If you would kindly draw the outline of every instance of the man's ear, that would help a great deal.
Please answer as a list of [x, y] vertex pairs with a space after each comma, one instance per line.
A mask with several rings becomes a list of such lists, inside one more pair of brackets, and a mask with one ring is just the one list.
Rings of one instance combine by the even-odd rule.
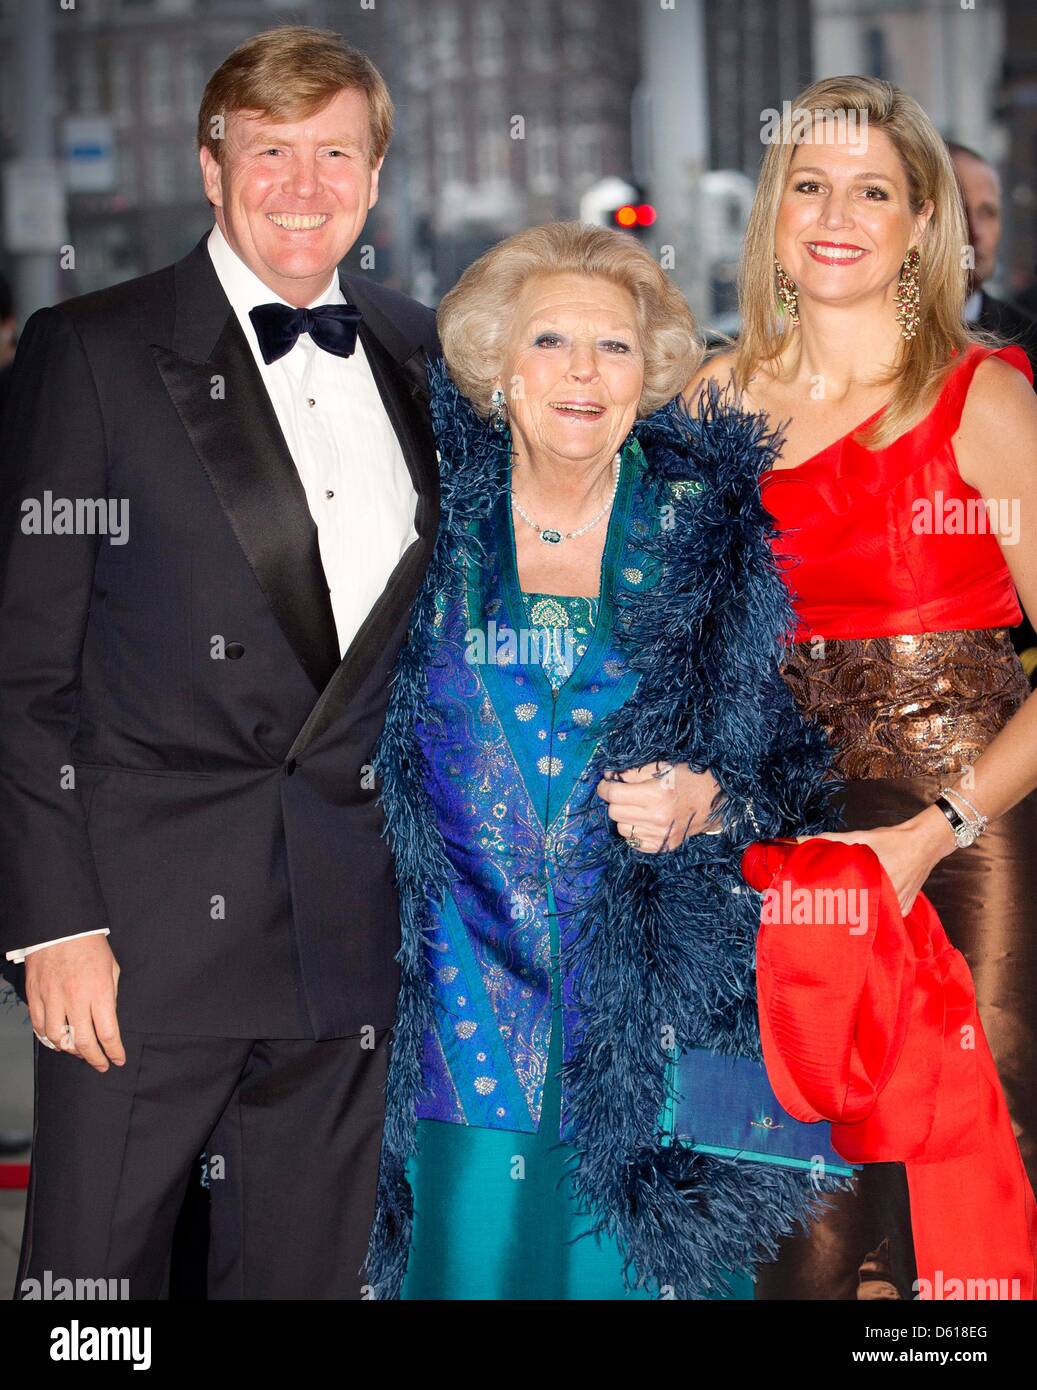
[[372, 168], [370, 192], [368, 204], [368, 210], [373, 207], [378, 200], [379, 192], [379, 175], [384, 159], [384, 154]]
[[219, 162], [204, 144], [199, 151], [199, 158], [206, 197], [210, 204], [216, 207], [222, 207], [223, 202], [222, 191], [222, 171]]

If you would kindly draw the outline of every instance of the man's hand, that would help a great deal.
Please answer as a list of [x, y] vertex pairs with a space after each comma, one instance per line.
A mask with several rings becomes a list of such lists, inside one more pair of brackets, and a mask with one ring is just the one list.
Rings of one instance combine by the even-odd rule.
[[653, 853], [676, 848], [690, 835], [713, 832], [717, 816], [716, 802], [721, 790], [709, 771], [695, 773], [684, 763], [657, 762], [635, 769], [605, 774], [595, 790], [608, 804], [608, 813], [623, 838], [636, 837], [640, 851]]
[[[101, 1072], [108, 1071], [109, 1060], [122, 1067], [126, 1059], [117, 1021], [116, 1006], [119, 966], [105, 936], [97, 934], [45, 947], [25, 957], [26, 993], [32, 1026], [37, 1035], [47, 1038], [59, 1049], [84, 1060]], [[71, 1035], [65, 1033], [66, 1019], [71, 1028]]]

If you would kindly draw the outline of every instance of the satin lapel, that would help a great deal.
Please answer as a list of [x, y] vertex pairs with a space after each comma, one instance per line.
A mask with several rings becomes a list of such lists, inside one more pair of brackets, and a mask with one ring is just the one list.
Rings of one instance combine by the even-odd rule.
[[439, 476], [434, 436], [426, 406], [428, 395], [424, 369], [425, 353], [419, 349], [405, 364], [398, 363], [365, 323], [360, 324], [359, 335], [388, 416], [398, 439], [418, 497], [415, 524], [419, 536], [402, 555], [384, 589], [362, 625], [288, 754], [296, 759], [345, 711], [360, 685], [410, 611], [433, 552], [439, 521]]
[[336, 629], [314, 525], [300, 478], [246, 339], [217, 278], [203, 241], [176, 267], [177, 327], [173, 348], [152, 344], [152, 351], [166, 387], [241, 548], [290, 646], [318, 692], [324, 689], [340, 661]]

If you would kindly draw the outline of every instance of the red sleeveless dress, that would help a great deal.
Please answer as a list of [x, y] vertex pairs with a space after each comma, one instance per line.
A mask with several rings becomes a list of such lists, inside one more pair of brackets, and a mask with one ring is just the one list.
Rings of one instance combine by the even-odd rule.
[[763, 500], [783, 533], [776, 545], [801, 623], [796, 637], [857, 638], [1015, 626], [1023, 615], [989, 514], [979, 493], [960, 478], [952, 441], [959, 427], [967, 392], [978, 365], [995, 354], [1034, 380], [1025, 352], [1015, 345], [994, 351], [974, 344], [951, 373], [930, 413], [884, 449], [872, 452], [846, 435], [795, 468], [768, 471], [761, 480]]
[[[1029, 686], [1007, 632], [1023, 616], [996, 532], [1032, 545], [1008, 502], [993, 512], [959, 474], [952, 443], [976, 369], [992, 351], [1033, 380], [1027, 357], [1018, 346], [992, 350], [975, 344], [963, 353], [927, 416], [885, 448], [871, 452], [846, 435], [795, 468], [771, 470], [761, 477], [762, 501], [780, 529], [772, 545], [799, 619], [782, 671], [802, 713], [822, 727], [832, 748], [844, 825], [849, 830], [894, 825], [930, 806], [942, 787], [957, 782], [1028, 696]], [[1037, 1181], [1037, 1091], [1031, 1076], [1037, 1041], [1037, 794], [994, 821], [976, 845], [948, 856], [932, 873], [923, 890], [954, 948], [963, 954], [973, 975], [979, 1009], [1031, 1185]], [[921, 1190], [910, 1193], [903, 1163], [866, 1163], [856, 1193], [841, 1198], [808, 1235], [788, 1241], [775, 1264], [761, 1269], [757, 1298], [855, 1298], [878, 1286], [892, 1297], [910, 1298], [927, 1256], [911, 1230], [911, 1201], [921, 1204]], [[822, 1040], [830, 1034], [830, 1018], [808, 1016], [800, 1022]], [[1013, 1214], [1032, 1235], [1032, 1200]], [[961, 1209], [948, 1213], [948, 1234], [971, 1218]], [[990, 1212], [976, 1201], [973, 1218], [988, 1221]], [[963, 1238], [959, 1254], [967, 1263], [972, 1249]]]

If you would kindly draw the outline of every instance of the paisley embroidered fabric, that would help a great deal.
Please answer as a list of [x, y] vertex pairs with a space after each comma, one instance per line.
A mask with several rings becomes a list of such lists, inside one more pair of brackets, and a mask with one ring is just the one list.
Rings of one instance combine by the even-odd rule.
[[[522, 1133], [418, 1119], [418, 1150], [408, 1164], [408, 1178], [415, 1196], [415, 1225], [402, 1300], [648, 1300], [656, 1296], [650, 1287], [627, 1291], [622, 1278], [623, 1256], [613, 1239], [583, 1239], [592, 1224], [572, 1193], [570, 1178], [571, 1147], [559, 1143], [561, 1087], [557, 1072], [562, 1063], [561, 980], [557, 918], [551, 918], [550, 941], [551, 1039], [543, 1083], [539, 1131]], [[598, 599], [523, 592], [522, 597], [531, 630], [538, 633], [537, 655], [554, 691], [560, 689], [583, 655], [597, 620]], [[751, 1300], [754, 1288], [748, 1275], [731, 1275], [725, 1296]], [[523, 1181], [515, 1181], [517, 1163]]]
[[845, 779], [906, 778], [930, 774], [958, 775], [977, 758], [1029, 695], [1029, 686], [1006, 628], [975, 631], [941, 632], [795, 643], [790, 649], [782, 673], [803, 714], [818, 721], [830, 739], [837, 771]]
[[530, 628], [538, 637], [541, 664], [553, 689], [558, 691], [586, 650], [589, 637], [597, 621], [598, 599], [581, 596], [542, 594], [523, 591], [522, 597]]

